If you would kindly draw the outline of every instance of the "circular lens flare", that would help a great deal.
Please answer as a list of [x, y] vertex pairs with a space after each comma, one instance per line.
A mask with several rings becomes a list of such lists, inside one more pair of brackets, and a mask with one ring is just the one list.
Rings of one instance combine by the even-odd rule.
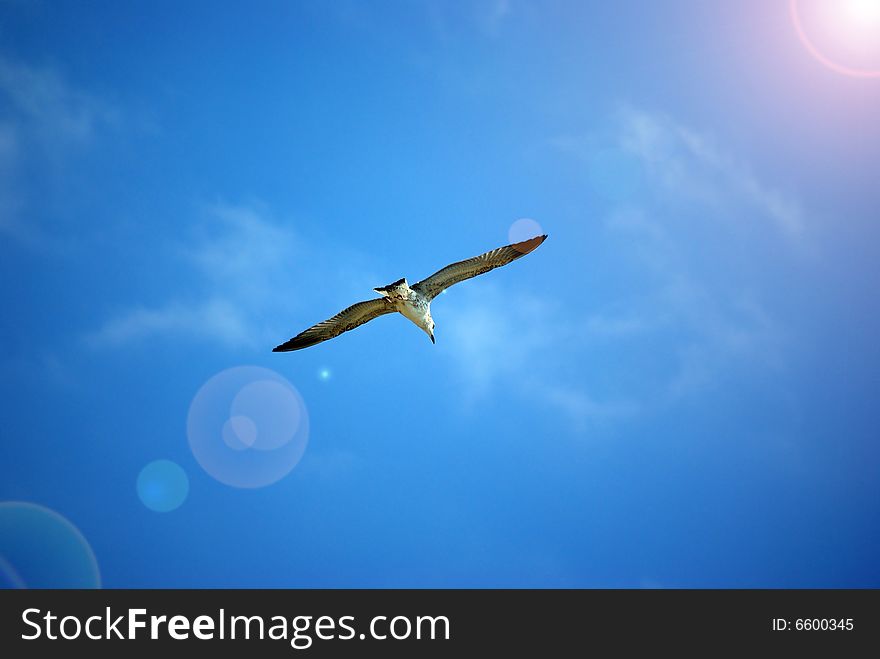
[[[809, 3], [810, 15], [814, 18], [809, 31], [805, 26], [803, 0], [790, 0], [789, 4], [792, 21], [799, 39], [810, 54], [827, 68], [846, 76], [861, 78], [880, 78], [880, 66], [855, 66], [844, 63], [850, 59], [877, 61], [880, 54], [880, 0], [827, 0], [823, 3], [815, 2]], [[821, 24], [827, 35], [821, 48], [817, 43], [812, 24]], [[825, 40], [832, 43], [831, 49], [848, 55], [844, 58], [827, 54], [829, 47]]]
[[139, 498], [146, 507], [156, 512], [169, 512], [181, 506], [188, 496], [189, 490], [189, 482], [185, 471], [177, 464], [169, 460], [156, 460], [146, 465], [138, 475], [136, 487]]
[[233, 424], [238, 426], [238, 435], [247, 448], [266, 451], [278, 449], [292, 440], [297, 432], [302, 420], [302, 406], [300, 400], [289, 384], [285, 385], [273, 380], [259, 380], [242, 387], [233, 400], [230, 407], [231, 416], [229, 421], [236, 420]]
[[508, 239], [511, 244], [522, 242], [540, 235], [544, 233], [540, 224], [532, 218], [520, 218], [511, 224], [508, 233]]
[[198, 391], [192, 401], [187, 419], [187, 435], [193, 455], [205, 471], [220, 482], [238, 488], [258, 488], [272, 484], [287, 475], [301, 459], [307, 445], [309, 429], [307, 408], [296, 388], [282, 376], [272, 370], [260, 367], [245, 366], [228, 369], [209, 379]]
[[227, 446], [235, 450], [244, 450], [253, 446], [256, 441], [257, 433], [257, 428], [252, 419], [246, 416], [238, 415], [233, 415], [224, 424], [222, 430], [223, 439]]
[[68, 520], [56, 512], [40, 505], [27, 502], [0, 502], [0, 586], [8, 588], [100, 588], [100, 575], [95, 555], [89, 543], [78, 529]]
[[18, 572], [7, 559], [0, 555], [0, 589], [26, 589], [27, 585]]

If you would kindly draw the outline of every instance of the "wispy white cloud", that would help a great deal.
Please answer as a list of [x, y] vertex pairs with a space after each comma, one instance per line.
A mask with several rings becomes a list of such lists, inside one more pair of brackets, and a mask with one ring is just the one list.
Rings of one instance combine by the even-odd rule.
[[463, 386], [462, 393], [466, 404], [476, 404], [484, 397], [505, 389], [522, 401], [544, 407], [568, 419], [575, 431], [581, 432], [597, 421], [629, 415], [636, 409], [630, 401], [616, 399], [602, 400], [589, 391], [587, 382], [576, 374], [567, 373], [565, 359], [571, 359], [573, 353], [588, 352], [592, 347], [580, 339], [584, 330], [581, 318], [568, 318], [554, 299], [504, 290], [496, 282], [474, 281], [454, 292], [455, 299], [448, 304], [440, 300], [434, 317], [439, 317], [442, 303], [442, 324], [438, 328], [444, 339], [438, 346], [450, 356]]
[[453, 359], [460, 365], [471, 395], [481, 395], [493, 387], [500, 379], [514, 377], [535, 367], [540, 357], [540, 347], [555, 339], [550, 325], [545, 319], [549, 312], [546, 301], [522, 294], [512, 296], [503, 294], [496, 284], [475, 281], [451, 294], [456, 300], [445, 305], [443, 297], [434, 304], [439, 308], [442, 304], [443, 322], [441, 330], [448, 339], [441, 348], [450, 352]]
[[632, 309], [625, 309], [620, 312], [596, 313], [587, 315], [581, 327], [587, 338], [600, 338], [605, 337], [616, 338], [646, 332], [649, 328], [649, 320], [635, 315]]
[[[780, 367], [786, 332], [761, 299], [761, 292], [747, 285], [751, 259], [728, 258], [731, 253], [749, 254], [770, 243], [778, 253], [800, 249], [807, 222], [796, 200], [759, 180], [748, 167], [708, 137], [669, 118], [629, 108], [622, 113], [615, 139], [621, 149], [640, 163], [650, 195], [620, 205], [609, 214], [604, 225], [610, 237], [615, 237], [630, 266], [648, 285], [632, 297], [623, 316], [630, 323], [607, 322], [623, 331], [644, 331], [647, 339], [657, 332], [668, 332], [674, 339], [666, 343], [677, 357], [677, 369], [668, 374], [660, 397], [668, 401], [699, 392], [742, 365], [763, 364], [770, 368]], [[764, 225], [776, 231], [749, 230]], [[716, 222], [706, 232], [706, 222]]]
[[654, 336], [665, 335], [664, 345], [678, 358], [675, 370], [667, 374], [662, 390], [656, 392], [660, 400], [670, 401], [702, 391], [725, 373], [735, 373], [738, 366], [761, 363], [770, 368], [779, 368], [787, 331], [773, 317], [759, 297], [761, 293], [742, 283], [742, 271], [748, 264], [718, 265], [719, 260], [711, 258], [723, 245], [696, 242], [688, 223], [664, 223], [662, 210], [649, 216], [650, 210], [627, 210], [610, 214], [605, 224], [609, 234], [621, 238], [618, 242], [629, 258], [628, 266], [641, 273], [645, 286], [618, 304], [625, 309], [620, 316], [594, 316], [588, 324], [615, 333], [618, 338], [628, 334], [639, 334], [648, 341]]
[[577, 433], [586, 433], [592, 425], [628, 418], [638, 413], [642, 407], [640, 403], [630, 399], [621, 399], [599, 400], [590, 394], [582, 384], [575, 384], [564, 386], [547, 381], [531, 384], [531, 390], [535, 396], [563, 415], [571, 425], [573, 431]]
[[41, 68], [13, 62], [0, 56], [0, 91], [7, 99], [17, 127], [42, 141], [45, 148], [55, 149], [60, 141], [66, 144], [83, 144], [93, 138], [99, 126], [118, 121], [118, 112], [96, 96], [72, 86], [56, 71], [50, 68]]
[[239, 302], [247, 302], [247, 307], [259, 306], [268, 299], [276, 296], [278, 283], [294, 272], [307, 255], [305, 246], [301, 244], [292, 227], [275, 220], [268, 208], [260, 204], [234, 205], [218, 203], [204, 209], [204, 220], [199, 223], [193, 243], [181, 246], [180, 251], [184, 258], [208, 284], [217, 296], [232, 298]]
[[177, 293], [157, 306], [134, 305], [107, 320], [102, 327], [88, 334], [87, 339], [91, 345], [113, 347], [157, 336], [186, 337], [232, 345], [248, 346], [264, 339], [265, 328], [260, 328], [254, 317], [264, 313], [269, 299], [275, 297], [278, 283], [287, 280], [287, 272], [298, 257], [299, 244], [292, 230], [272, 221], [265, 211], [255, 206], [237, 206], [217, 204], [204, 209], [192, 243], [176, 246], [177, 264], [182, 277], [193, 283], [195, 290], [187, 294]]
[[482, 0], [466, 3], [450, 3], [432, 0], [423, 4], [431, 27], [435, 35], [442, 41], [452, 41], [461, 31], [476, 31], [483, 36], [492, 39], [499, 37], [505, 24], [510, 18], [514, 10], [514, 2], [510, 0]]
[[672, 400], [702, 390], [726, 376], [735, 376], [741, 367], [751, 368], [759, 363], [765, 370], [778, 369], [782, 363], [786, 333], [781, 324], [774, 320], [753, 293], [743, 290], [715, 290], [703, 285], [691, 285], [689, 290], [681, 292], [672, 288], [665, 291], [659, 300], [666, 301], [671, 322], [686, 329], [688, 338], [677, 348], [678, 366], [667, 384], [666, 393]]
[[[796, 198], [761, 179], [748, 164], [709, 136], [668, 117], [629, 107], [618, 114], [609, 135], [559, 136], [548, 143], [559, 152], [575, 158], [584, 167], [595, 187], [608, 184], [617, 189], [602, 197], [610, 208], [600, 230], [616, 255], [615, 272], [634, 284], [630, 290], [623, 286], [612, 305], [585, 310], [578, 317], [559, 318], [559, 322], [578, 328], [569, 332], [567, 340], [579, 344], [584, 356], [601, 349], [623, 355], [626, 349], [652, 345], [662, 353], [641, 352], [639, 358], [646, 372], [644, 387], [634, 392], [629, 400], [594, 406], [594, 398], [585, 387], [555, 387], [555, 378], [545, 378], [544, 396], [585, 416], [606, 410], [631, 413], [669, 405], [698, 394], [759, 364], [763, 369], [782, 369], [789, 331], [775, 318], [760, 289], [749, 284], [753, 260], [747, 256], [762, 248], [783, 257], [784, 252], [801, 254], [809, 224]], [[622, 373], [607, 372], [611, 380]], [[600, 171], [608, 164], [613, 171]]]
[[112, 347], [156, 337], [196, 339], [243, 347], [273, 345], [295, 326], [303, 323], [293, 315], [315, 299], [314, 279], [319, 276], [329, 283], [339, 305], [348, 305], [353, 297], [371, 289], [378, 280], [368, 275], [361, 258], [341, 248], [328, 255], [321, 247], [304, 244], [291, 225], [277, 220], [264, 204], [236, 205], [218, 203], [204, 208], [191, 242], [177, 246], [174, 251], [178, 258], [170, 267], [177, 267], [192, 289], [186, 293], [179, 292], [156, 306], [137, 304], [114, 315], [86, 337], [90, 345]]
[[0, 123], [0, 231], [8, 233], [20, 233], [24, 230], [19, 224], [19, 212], [21, 205], [19, 192], [14, 180], [17, 168], [19, 156], [19, 146], [16, 132], [11, 122]]
[[[28, 206], [22, 172], [28, 167], [46, 177], [54, 175], [74, 150], [84, 148], [91, 143], [100, 128], [119, 122], [119, 114], [114, 108], [97, 97], [73, 86], [53, 69], [35, 67], [12, 61], [0, 55], [0, 98], [4, 112], [0, 118], [0, 231], [30, 245], [48, 244], [45, 232], [31, 221], [26, 221]], [[38, 179], [31, 184], [40, 185]]]
[[512, 4], [511, 0], [490, 0], [485, 11], [485, 25], [489, 33], [493, 35], [497, 34], [503, 22], [507, 20], [512, 10]]
[[621, 113], [619, 145], [642, 163], [651, 182], [662, 189], [664, 194], [686, 202], [700, 204], [714, 211], [713, 216], [730, 217], [729, 209], [735, 209], [737, 220], [755, 218], [767, 220], [786, 236], [796, 239], [803, 234], [805, 227], [803, 212], [797, 202], [790, 196], [759, 180], [749, 166], [716, 144], [711, 136], [682, 125], [666, 116], [628, 108]]
[[98, 330], [87, 335], [88, 342], [94, 347], [102, 346], [115, 347], [154, 335], [165, 334], [183, 335], [201, 339], [208, 339], [231, 345], [253, 344], [254, 336], [242, 309], [224, 299], [212, 299], [185, 304], [177, 300], [156, 308], [134, 307], [109, 320]]

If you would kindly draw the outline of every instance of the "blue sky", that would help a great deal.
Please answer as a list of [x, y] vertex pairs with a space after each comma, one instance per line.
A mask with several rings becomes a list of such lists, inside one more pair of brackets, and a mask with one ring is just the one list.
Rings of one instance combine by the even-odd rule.
[[[2, 294], [0, 501], [36, 503], [69, 521], [91, 549], [104, 587], [878, 587], [880, 527], [878, 209], [880, 78], [844, 76], [817, 61], [797, 38], [787, 2], [491, 2], [486, 2], [0, 3], [0, 290]], [[197, 459], [187, 438], [191, 406], [205, 383], [246, 366], [296, 409], [297, 435], [285, 476], [261, 487], [230, 486]], [[271, 347], [401, 276], [414, 282], [446, 264], [507, 243], [515, 221], [534, 220], [551, 237], [528, 258], [451, 289], [434, 303], [436, 347], [405, 319], [386, 317], [301, 353], [272, 354]], [[34, 566], [13, 564], [28, 547], [42, 546], [48, 582], [60, 584], [77, 565], [40, 515], [23, 531], [0, 512], [0, 552], [7, 546], [5, 584], [27, 583]], [[176, 509], [157, 513], [138, 484], [141, 473], [184, 479]], [[286, 423], [268, 396], [247, 398], [265, 423]], [[183, 471], [141, 471], [156, 460], [171, 461]], [[233, 459], [235, 476], [260, 478]], [[231, 400], [212, 403], [226, 415]]]

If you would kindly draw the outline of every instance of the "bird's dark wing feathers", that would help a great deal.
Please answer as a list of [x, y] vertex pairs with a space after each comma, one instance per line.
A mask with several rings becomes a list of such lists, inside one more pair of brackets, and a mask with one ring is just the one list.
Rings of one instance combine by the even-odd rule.
[[430, 300], [447, 288], [457, 283], [484, 273], [495, 268], [505, 265], [531, 252], [544, 242], [547, 236], [543, 235], [522, 242], [516, 243], [495, 249], [478, 256], [448, 265], [427, 278], [413, 285], [412, 288], [423, 294]]
[[385, 314], [392, 313], [396, 311], [392, 300], [384, 297], [357, 303], [345, 309], [331, 318], [315, 325], [302, 332], [288, 341], [274, 348], [272, 352], [284, 352], [302, 349], [333, 338], [345, 332], [353, 329], [373, 319]]

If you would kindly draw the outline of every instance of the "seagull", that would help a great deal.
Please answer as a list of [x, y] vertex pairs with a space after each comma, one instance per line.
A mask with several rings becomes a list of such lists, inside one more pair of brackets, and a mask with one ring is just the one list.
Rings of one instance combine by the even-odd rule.
[[426, 333], [434, 344], [434, 322], [430, 310], [431, 301], [448, 287], [509, 263], [531, 252], [543, 243], [548, 235], [540, 235], [528, 240], [497, 248], [475, 257], [451, 264], [412, 286], [403, 278], [385, 286], [373, 289], [382, 297], [353, 304], [331, 318], [313, 326], [274, 348], [272, 352], [288, 352], [309, 347], [336, 337], [382, 315], [399, 312]]

